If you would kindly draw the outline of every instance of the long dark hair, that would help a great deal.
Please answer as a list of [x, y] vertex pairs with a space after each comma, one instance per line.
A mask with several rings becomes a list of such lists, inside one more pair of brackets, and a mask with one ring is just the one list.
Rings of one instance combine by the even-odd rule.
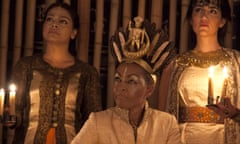
[[[221, 12], [222, 16], [226, 21], [226, 24], [221, 28], [219, 28], [218, 33], [218, 40], [220, 44], [220, 45], [224, 46], [224, 39], [226, 32], [227, 26], [227, 22], [230, 21], [231, 21], [231, 9], [228, 0], [191, 0], [189, 5], [186, 17], [187, 21], [190, 22], [192, 18], [192, 13], [194, 6], [198, 3], [202, 3], [203, 5], [207, 5], [211, 3], [215, 3], [213, 4], [217, 5]], [[194, 47], [196, 44], [196, 36], [191, 28], [192, 43], [191, 47]]]
[[[52, 9], [58, 7], [60, 7], [64, 9], [69, 13], [71, 18], [73, 22], [73, 28], [77, 30], [79, 29], [79, 17], [77, 13], [74, 8], [75, 7], [73, 7], [70, 5], [66, 3], [62, 2], [56, 2], [52, 4], [46, 9], [44, 17], [44, 22], [45, 22], [48, 12]], [[76, 37], [75, 39], [71, 39], [69, 45], [69, 52], [74, 56], [76, 56], [77, 52], [76, 51], [75, 44], [76, 46]]]

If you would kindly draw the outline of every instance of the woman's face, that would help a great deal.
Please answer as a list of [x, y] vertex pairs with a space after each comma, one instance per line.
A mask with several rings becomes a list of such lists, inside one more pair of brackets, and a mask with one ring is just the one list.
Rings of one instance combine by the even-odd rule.
[[64, 9], [60, 7], [54, 7], [56, 8], [52, 8], [47, 14], [46, 18], [44, 22], [43, 29], [43, 37], [45, 41], [50, 42], [56, 42], [60, 44], [63, 43], [69, 43], [70, 39], [74, 39], [77, 33], [77, 30], [73, 28], [73, 22], [71, 17], [69, 13]]
[[146, 82], [145, 74], [146, 74], [142, 68], [136, 64], [132, 63], [121, 63], [116, 70], [114, 78], [113, 92], [116, 104], [120, 107], [129, 110], [135, 108], [143, 108], [147, 97], [149, 97], [152, 93], [154, 89], [154, 87], [152, 83], [151, 85]]
[[194, 32], [196, 33], [197, 37], [200, 36], [217, 36], [218, 30], [223, 27], [226, 21], [226, 20], [222, 18], [222, 15], [220, 10], [215, 6], [211, 4], [207, 5], [203, 5], [205, 6], [198, 5], [194, 6], [192, 13], [192, 17], [191, 24]]

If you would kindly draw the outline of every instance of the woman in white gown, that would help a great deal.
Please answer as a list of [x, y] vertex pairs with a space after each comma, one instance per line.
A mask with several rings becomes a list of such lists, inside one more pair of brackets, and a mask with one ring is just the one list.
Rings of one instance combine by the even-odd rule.
[[[166, 95], [159, 98], [160, 100], [167, 99], [167, 111], [168, 111], [176, 116], [180, 125], [181, 135], [181, 139], [183, 143], [190, 144], [239, 144], [240, 142], [239, 118], [240, 98], [240, 80], [239, 76], [240, 60], [240, 55], [238, 51], [228, 48], [226, 48], [221, 44], [224, 32], [231, 13], [228, 0], [191, 0], [187, 14], [187, 19], [189, 22], [193, 32], [193, 50], [190, 50], [178, 56], [174, 62], [172, 62], [164, 72], [163, 76], [170, 75], [171, 79], [169, 83], [169, 89], [163, 89], [161, 93]], [[225, 97], [228, 97], [231, 108], [226, 115], [211, 110], [215, 106], [205, 107], [208, 105], [216, 104], [222, 102]], [[209, 70], [213, 68], [213, 77], [209, 78]]]

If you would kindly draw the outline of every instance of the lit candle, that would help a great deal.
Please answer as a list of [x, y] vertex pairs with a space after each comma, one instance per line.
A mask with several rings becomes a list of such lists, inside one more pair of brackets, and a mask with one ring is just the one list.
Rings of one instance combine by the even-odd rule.
[[10, 106], [10, 115], [15, 115], [15, 102], [16, 90], [16, 86], [13, 84], [12, 83], [9, 87], [10, 92], [9, 93], [9, 100], [10, 104], [9, 102]]
[[209, 69], [209, 73], [208, 84], [208, 104], [213, 104], [213, 96], [214, 94], [213, 89], [214, 89], [213, 86], [214, 88], [213, 81], [213, 77], [214, 69], [212, 65]]
[[226, 96], [227, 84], [228, 72], [227, 67], [224, 67], [223, 72], [223, 79], [224, 77], [223, 83], [222, 92], [221, 96], [224, 97]]
[[3, 115], [4, 105], [4, 101], [5, 93], [4, 89], [0, 89], [0, 115]]

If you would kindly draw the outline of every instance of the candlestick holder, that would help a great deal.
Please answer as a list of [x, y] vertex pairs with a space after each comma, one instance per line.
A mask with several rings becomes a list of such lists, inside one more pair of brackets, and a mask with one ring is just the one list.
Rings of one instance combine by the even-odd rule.
[[9, 87], [9, 89], [5, 90], [2, 87], [0, 90], [0, 123], [4, 126], [11, 127], [15, 125], [16, 123], [15, 106], [16, 87], [14, 84], [11, 84]]
[[208, 96], [208, 105], [210, 105], [214, 104], [214, 101], [213, 96]]
[[16, 115], [10, 115], [9, 110], [9, 106], [6, 106], [4, 109], [3, 115], [0, 116], [0, 121], [3, 125], [4, 126], [11, 127], [15, 125], [16, 123], [16, 118], [17, 120]]

